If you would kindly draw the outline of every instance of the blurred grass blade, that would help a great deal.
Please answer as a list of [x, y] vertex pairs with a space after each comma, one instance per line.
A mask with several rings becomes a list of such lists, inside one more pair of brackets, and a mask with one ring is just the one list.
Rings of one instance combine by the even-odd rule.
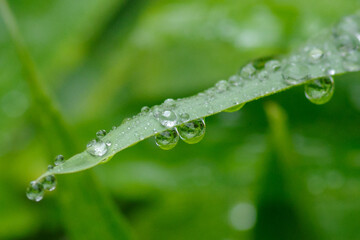
[[[266, 58], [256, 60], [243, 67], [239, 75], [234, 75], [227, 81], [220, 81], [213, 87], [203, 92], [191, 97], [175, 100], [170, 108], [166, 103], [153, 108], [148, 112], [141, 113], [124, 123], [104, 137], [102, 141], [112, 143], [108, 151], [100, 156], [93, 156], [85, 151], [70, 158], [65, 163], [42, 175], [71, 173], [84, 170], [95, 166], [122, 150], [158, 133], [179, 125], [184, 122], [206, 117], [236, 106], [268, 96], [294, 87], [311, 83], [316, 78], [329, 78], [329, 75], [337, 75], [360, 70], [360, 58], [359, 47], [360, 43], [356, 36], [360, 30], [360, 16], [356, 14], [347, 18], [332, 28], [320, 33], [298, 50], [286, 57], [276, 60]], [[176, 124], [168, 127], [162, 126], [154, 115], [154, 111], [164, 111], [170, 109], [177, 116]], [[183, 121], [178, 117], [185, 113], [190, 117]], [[351, 22], [350, 27], [346, 25]]]
[[273, 102], [267, 102], [264, 106], [270, 129], [269, 133], [268, 144], [269, 150], [263, 178], [262, 185], [258, 198], [258, 220], [255, 227], [254, 234], [254, 239], [275, 239], [279, 240], [296, 239], [319, 239], [311, 213], [308, 209], [304, 194], [306, 192], [303, 188], [303, 179], [298, 177], [297, 163], [298, 159], [294, 151], [293, 145], [287, 125], [287, 116], [285, 111], [277, 104]]
[[[107, 195], [99, 187], [91, 174], [87, 173], [82, 175], [72, 177], [65, 180], [60, 198], [60, 202], [63, 210], [62, 212], [70, 239], [131, 239], [131, 235], [128, 227]], [[55, 108], [52, 100], [43, 88], [36, 70], [35, 65], [26, 47], [13, 16], [6, 1], [0, 0], [0, 11], [18, 51], [19, 57], [24, 69], [26, 80], [28, 81], [35, 104], [38, 110], [37, 116], [43, 124], [43, 132], [53, 131], [59, 133], [55, 137], [60, 140], [59, 143], [54, 150], [63, 152], [65, 154], [73, 154], [76, 150], [76, 146], [70, 135], [66, 125], [57, 109]], [[45, 142], [50, 143], [53, 141], [53, 136]]]

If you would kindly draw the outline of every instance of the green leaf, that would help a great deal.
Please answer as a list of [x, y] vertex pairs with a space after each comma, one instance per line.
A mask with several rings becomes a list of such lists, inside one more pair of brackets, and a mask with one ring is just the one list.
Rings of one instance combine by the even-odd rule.
[[[91, 168], [105, 161], [116, 153], [160, 132], [184, 123], [179, 117], [183, 113], [189, 114], [189, 121], [210, 116], [241, 104], [256, 100], [297, 86], [307, 84], [318, 78], [341, 74], [360, 70], [360, 54], [359, 50], [360, 18], [359, 13], [345, 18], [331, 29], [320, 33], [297, 51], [275, 62], [269, 63], [273, 59], [267, 58], [255, 60], [242, 68], [238, 74], [233, 76], [227, 81], [220, 81], [213, 87], [192, 97], [174, 100], [173, 107], [165, 102], [159, 106], [155, 106], [148, 112], [140, 113], [113, 130], [101, 140], [112, 143], [105, 155], [97, 157], [91, 155], [85, 151], [72, 157], [65, 162], [40, 176], [38, 180], [47, 175], [54, 174], [63, 174], [76, 172]], [[163, 111], [170, 110], [176, 114], [177, 120], [175, 126], [163, 127], [154, 115], [154, 111]]]

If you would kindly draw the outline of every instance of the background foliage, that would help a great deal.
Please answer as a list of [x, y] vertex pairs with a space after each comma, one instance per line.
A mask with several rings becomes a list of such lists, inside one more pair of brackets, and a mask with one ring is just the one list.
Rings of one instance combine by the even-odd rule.
[[[336, 78], [336, 93], [329, 103], [323, 106], [315, 106], [305, 99], [301, 87], [249, 104], [240, 112], [219, 114], [207, 119], [207, 134], [202, 142], [196, 145], [179, 144], [173, 151], [161, 151], [150, 138], [116, 155], [109, 163], [97, 167], [94, 172], [96, 181], [87, 183], [90, 190], [95, 184], [108, 193], [138, 239], [295, 239], [294, 234], [300, 239], [359, 239], [358, 222], [360, 218], [359, 190], [360, 146], [360, 91], [359, 74], [350, 74]], [[241, 65], [256, 57], [286, 53], [322, 29], [330, 26], [344, 15], [351, 14], [360, 4], [357, 0], [350, 0], [343, 2], [319, 0], [288, 1], [284, 0], [262, 1], [212, 1], [80, 0], [76, 1], [62, 0], [40, 1], [12, 0], [10, 4], [41, 74], [44, 84], [48, 86], [81, 146], [85, 146], [97, 130], [117, 125], [125, 118], [137, 113], [142, 106], [158, 104], [168, 97], [177, 98], [191, 95], [234, 73]], [[24, 191], [29, 181], [39, 176], [53, 159], [54, 153], [44, 143], [44, 133], [40, 128], [15, 50], [2, 21], [0, 21], [0, 229], [0, 239], [66, 239], [73, 228], [84, 231], [81, 226], [99, 224], [88, 219], [78, 219], [79, 226], [71, 226], [62, 220], [62, 208], [58, 201], [63, 182], [68, 176], [59, 177], [58, 191], [46, 195], [41, 204], [27, 201]], [[97, 206], [90, 195], [80, 203], [91, 214]], [[286, 132], [279, 139], [290, 138], [293, 146], [278, 144], [277, 132]], [[291, 162], [283, 161], [284, 149], [293, 149]], [[284, 110], [273, 104], [268, 101], [277, 102]], [[287, 118], [288, 125], [280, 123]], [[69, 211], [69, 217], [78, 218]], [[69, 198], [76, 193], [68, 192]]]

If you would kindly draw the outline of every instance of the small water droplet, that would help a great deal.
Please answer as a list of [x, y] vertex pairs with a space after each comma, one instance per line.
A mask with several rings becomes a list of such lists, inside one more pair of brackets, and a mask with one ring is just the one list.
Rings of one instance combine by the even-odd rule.
[[298, 83], [309, 78], [308, 67], [305, 65], [301, 63], [295, 63], [291, 62], [293, 63], [289, 63], [284, 66], [282, 74], [283, 78], [287, 84], [293, 85]]
[[353, 51], [354, 51], [359, 48], [359, 41], [356, 37], [356, 36], [349, 34], [343, 34], [341, 35], [335, 36], [335, 43], [337, 48], [342, 56], [345, 56]]
[[255, 67], [251, 64], [253, 63], [249, 63], [240, 70], [240, 76], [248, 79], [251, 78], [252, 78], [256, 71]]
[[59, 155], [55, 157], [54, 164], [57, 166], [65, 162], [64, 156], [63, 155]]
[[105, 142], [106, 146], [110, 147], [112, 144], [109, 140]]
[[272, 60], [268, 61], [265, 65], [265, 68], [267, 71], [274, 72], [278, 71], [281, 67], [281, 63], [277, 60]]
[[184, 122], [189, 120], [190, 119], [190, 115], [187, 113], [181, 113], [180, 116], [181, 121], [183, 121]]
[[41, 178], [41, 183], [43, 186], [44, 190], [53, 191], [56, 187], [57, 182], [55, 176], [53, 175], [47, 175], [49, 176], [45, 176], [42, 180]]
[[44, 188], [42, 184], [38, 182], [34, 181], [32, 181], [28, 187], [26, 191], [26, 195], [28, 199], [38, 202], [38, 201], [42, 200], [42, 199], [44, 195]]
[[227, 90], [228, 90], [229, 85], [227, 81], [226, 80], [222, 80], [218, 82], [217, 82], [215, 86], [217, 90], [218, 93], [221, 93]]
[[104, 142], [100, 140], [95, 140], [95, 139], [91, 141], [87, 144], [87, 148], [86, 150], [89, 154], [93, 156], [97, 156], [99, 157], [103, 156], [107, 153], [108, 149], [108, 147]]
[[185, 123], [177, 127], [180, 137], [183, 141], [189, 144], [193, 144], [197, 143], [202, 140], [205, 134], [206, 128], [205, 122], [202, 118], [189, 122]]
[[271, 56], [267, 56], [269, 57], [265, 57], [259, 58], [253, 61], [252, 64], [256, 70], [260, 70], [264, 69], [267, 63], [273, 59], [273, 57]]
[[97, 137], [100, 138], [104, 138], [102, 137], [106, 136], [107, 133], [106, 130], [99, 130], [96, 134]]
[[317, 79], [306, 85], [305, 86], [305, 95], [312, 103], [317, 104], [322, 104], [326, 103], [330, 100], [333, 95], [334, 89], [334, 81], [332, 77], [324, 77]]
[[148, 113], [150, 110], [151, 109], [147, 106], [145, 106], [141, 108], [141, 112], [144, 113]]
[[169, 150], [175, 147], [178, 142], [179, 138], [179, 136], [175, 128], [161, 132], [155, 136], [155, 141], [157, 145], [158, 146], [162, 149], [165, 150]]
[[122, 122], [122, 124], [124, 124], [132, 120], [130, 119], [132, 118], [125, 118]]
[[47, 170], [49, 171], [53, 170], [54, 166], [52, 165], [48, 165]]
[[113, 125], [112, 130], [116, 130], [116, 128], [118, 127], [114, 126]]
[[266, 81], [269, 77], [269, 75], [267, 71], [265, 70], [261, 71], [260, 71], [257, 76], [258, 77], [260, 81]]
[[328, 69], [327, 68], [326, 73], [331, 76], [332, 76], [336, 74], [336, 70], [334, 69], [330, 69], [332, 68]]
[[[160, 112], [158, 117], [157, 118], [161, 125], [163, 125], [165, 127], [174, 127], [177, 123], [177, 115], [171, 110], [165, 110]], [[156, 116], [155, 114], [154, 116]]]
[[168, 100], [167, 98], [164, 102], [164, 105], [168, 107], [172, 108], [176, 107], [176, 101], [174, 99], [170, 98]]
[[244, 107], [245, 103], [240, 103], [242, 104], [239, 104], [235, 106], [229, 108], [223, 111], [226, 112], [231, 112], [229, 113], [238, 111]]
[[309, 55], [311, 61], [314, 62], [318, 62], [319, 60], [323, 58], [324, 54], [324, 53], [321, 49], [317, 48], [312, 48], [314, 49], [310, 50]]
[[238, 75], [234, 75], [230, 77], [228, 81], [230, 85], [237, 86], [243, 85], [241, 84], [244, 82], [242, 82], [240, 77]]

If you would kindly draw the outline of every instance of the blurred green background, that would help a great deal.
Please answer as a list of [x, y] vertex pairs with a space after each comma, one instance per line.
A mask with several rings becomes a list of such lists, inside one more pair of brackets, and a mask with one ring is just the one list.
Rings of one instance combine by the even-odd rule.
[[[96, 182], [115, 204], [116, 214], [122, 214], [137, 239], [159, 240], [166, 239], [342, 239], [360, 239], [359, 223], [360, 219], [360, 74], [349, 74], [335, 78], [336, 88], [334, 98], [325, 106], [316, 106], [306, 100], [301, 87], [248, 104], [239, 112], [218, 114], [207, 119], [207, 133], [203, 141], [195, 145], [180, 144], [172, 151], [163, 151], [156, 147], [153, 139], [148, 139], [119, 153], [109, 162], [93, 169]], [[254, 58], [270, 55], [286, 54], [322, 29], [329, 27], [343, 16], [351, 14], [360, 7], [359, 0], [304, 0], [300, 1], [282, 0], [200, 0], [196, 1], [142, 0], [11, 0], [9, 4], [13, 11], [45, 85], [60, 108], [79, 144], [84, 147], [98, 129], [108, 129], [140, 111], [141, 106], [160, 104], [164, 99], [190, 96], [235, 73], [240, 66]], [[45, 144], [44, 132], [39, 125], [36, 112], [13, 44], [2, 20], [0, 27], [0, 239], [70, 239], [68, 232], [79, 230], [83, 223], [95, 228], [99, 223], [73, 215], [71, 209], [64, 210], [58, 201], [66, 175], [58, 178], [58, 190], [45, 195], [43, 201], [36, 203], [26, 200], [25, 191], [28, 182], [42, 174], [55, 155]], [[87, 204], [85, 199], [78, 200], [90, 213], [100, 206]], [[277, 144], [277, 132], [283, 132], [290, 140]], [[79, 226], [64, 223], [63, 212], [68, 217], [76, 219]], [[93, 183], [89, 183], [86, 192], [91, 190]], [[277, 119], [277, 110], [284, 119]], [[285, 158], [290, 150], [292, 158]], [[280, 122], [287, 118], [287, 125]], [[58, 136], [52, 135], [55, 143]]]

